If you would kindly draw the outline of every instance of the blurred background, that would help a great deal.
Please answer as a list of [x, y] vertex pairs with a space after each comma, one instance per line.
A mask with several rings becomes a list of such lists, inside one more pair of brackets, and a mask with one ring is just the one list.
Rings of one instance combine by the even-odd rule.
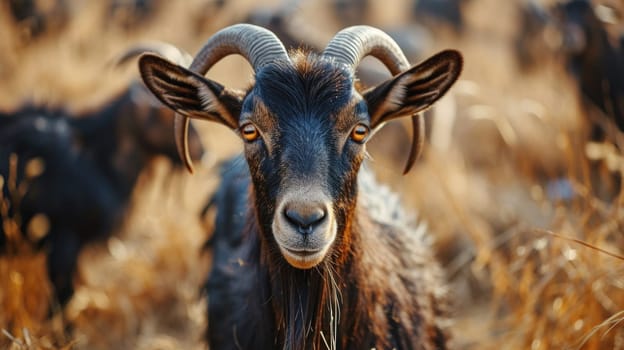
[[[401, 176], [410, 143], [409, 125], [399, 121], [388, 124], [370, 143], [371, 164], [380, 178], [401, 195], [406, 206], [428, 225], [438, 258], [445, 269], [453, 297], [455, 341], [459, 349], [624, 349], [624, 246], [621, 184], [624, 111], [624, 3], [620, 0], [382, 0], [261, 1], [241, 0], [104, 0], [1, 0], [0, 5], [0, 203], [0, 349], [200, 349], [205, 328], [205, 303], [200, 290], [210, 268], [210, 252], [201, 249], [211, 233], [211, 213], [203, 210], [215, 188], [219, 162], [241, 151], [241, 142], [223, 126], [195, 121], [191, 147], [196, 167], [193, 176], [180, 166], [171, 137], [171, 113], [148, 95], [139, 81], [135, 60], [116, 66], [115, 61], [130, 48], [157, 41], [168, 42], [193, 55], [212, 33], [228, 25], [245, 21], [272, 29], [288, 47], [320, 50], [337, 31], [352, 24], [369, 24], [387, 31], [399, 44], [413, 64], [445, 48], [459, 49], [465, 57], [464, 71], [455, 87], [427, 115], [427, 147], [411, 173]], [[240, 57], [230, 56], [216, 65], [207, 76], [227, 86], [243, 88], [253, 83], [252, 68]], [[365, 59], [359, 71], [362, 85], [373, 85], [390, 76], [375, 59]]]

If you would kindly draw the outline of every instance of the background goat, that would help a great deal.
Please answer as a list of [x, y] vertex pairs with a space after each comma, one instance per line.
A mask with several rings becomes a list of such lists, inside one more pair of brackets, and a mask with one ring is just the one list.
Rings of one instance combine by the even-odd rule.
[[44, 2], [32, 0], [8, 0], [4, 5], [12, 20], [20, 27], [22, 38], [27, 41], [35, 38], [46, 32], [59, 30], [63, 28], [69, 16], [70, 8], [67, 0], [52, 0]]
[[453, 29], [457, 34], [461, 34], [465, 28], [464, 8], [469, 5], [469, 0], [416, 0], [414, 3], [414, 16], [423, 22], [434, 26], [442, 24], [442, 25], [446, 25]]
[[515, 38], [515, 50], [519, 66], [524, 70], [534, 69], [538, 65], [542, 66], [554, 57], [558, 57], [577, 84], [578, 90], [589, 119], [592, 140], [603, 140], [606, 134], [613, 133], [614, 129], [624, 130], [624, 48], [624, 33], [611, 36], [607, 29], [608, 25], [598, 15], [598, 6], [587, 0], [569, 0], [560, 2], [550, 7], [545, 7], [535, 0], [526, 0], [520, 10], [521, 31]]
[[[129, 200], [139, 175], [156, 156], [166, 156], [176, 167], [181, 164], [170, 135], [173, 113], [155, 102], [140, 83], [134, 83], [102, 109], [79, 116], [73, 116], [66, 112], [47, 108], [26, 107], [9, 115], [0, 115], [0, 176], [8, 180], [11, 166], [16, 167], [16, 182], [20, 183], [26, 179], [25, 168], [30, 160], [36, 159], [42, 162], [44, 169], [41, 175], [28, 181], [26, 191], [17, 198], [15, 193], [9, 193], [8, 186], [3, 187], [4, 198], [9, 200], [9, 217], [0, 217], [0, 223], [11, 218], [19, 217], [19, 230], [25, 235], [30, 220], [37, 215], [44, 214], [50, 225], [46, 236], [38, 243], [39, 247], [48, 249], [48, 272], [60, 304], [66, 304], [73, 292], [72, 280], [80, 250], [86, 243], [107, 238], [121, 221], [129, 205]], [[198, 159], [203, 155], [203, 149], [195, 130], [191, 129], [191, 158]], [[10, 247], [4, 225], [0, 225], [0, 248], [5, 254]], [[17, 165], [10, 165], [11, 155], [17, 155]]]
[[[143, 55], [138, 63], [145, 83], [161, 101], [179, 113], [176, 117], [176, 138], [180, 147], [185, 148], [185, 128], [190, 117], [211, 120], [229, 127], [244, 140], [247, 166], [231, 166], [216, 201], [218, 208], [213, 271], [206, 285], [209, 302], [209, 342], [212, 349], [233, 348], [275, 348], [304, 349], [321, 347], [358, 349], [373, 348], [446, 348], [447, 340], [444, 324], [444, 299], [439, 270], [417, 230], [411, 229], [395, 198], [376, 184], [367, 170], [359, 171], [366, 154], [364, 146], [376, 130], [392, 118], [417, 114], [443, 96], [459, 76], [462, 66], [462, 57], [457, 51], [444, 51], [411, 69], [398, 46], [389, 36], [371, 27], [357, 26], [343, 30], [334, 37], [320, 56], [300, 51], [289, 54], [273, 33], [252, 25], [236, 25], [218, 32], [204, 46], [188, 69], [151, 54]], [[202, 76], [220, 58], [233, 53], [244, 55], [254, 69], [257, 81], [246, 91], [234, 91]], [[361, 93], [354, 86], [354, 72], [361, 59], [369, 54], [379, 58], [396, 77]], [[414, 117], [416, 129], [412, 154], [418, 155], [422, 140], [420, 117]]]
[[593, 139], [603, 139], [606, 132], [613, 131], [605, 121], [609, 121], [621, 131], [624, 131], [624, 49], [621, 38], [610, 39], [603, 22], [598, 18], [590, 1], [586, 0], [571, 0], [560, 4], [554, 9], [555, 17], [561, 28], [563, 39], [562, 48], [564, 52], [568, 69], [578, 82], [578, 88], [589, 111], [589, 116], [596, 116], [591, 111], [597, 109], [603, 116], [595, 118], [591, 131]]

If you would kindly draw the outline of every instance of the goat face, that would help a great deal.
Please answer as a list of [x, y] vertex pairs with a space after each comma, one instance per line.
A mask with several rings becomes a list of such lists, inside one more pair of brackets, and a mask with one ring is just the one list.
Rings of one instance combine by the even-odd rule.
[[245, 142], [245, 154], [252, 178], [257, 219], [265, 240], [278, 249], [289, 264], [298, 269], [312, 269], [328, 256], [336, 257], [348, 251], [351, 218], [354, 214], [357, 191], [357, 173], [366, 153], [365, 146], [371, 135], [387, 121], [394, 118], [417, 113], [428, 107], [445, 93], [456, 80], [461, 70], [461, 56], [456, 51], [445, 51], [370, 90], [360, 93], [354, 86], [354, 70], [334, 58], [299, 52], [256, 68], [256, 83], [246, 92], [234, 91], [185, 68], [153, 55], [144, 55], [139, 63], [142, 76], [147, 86], [161, 101], [183, 115], [215, 121], [231, 127]]
[[294, 58], [295, 65], [271, 65], [258, 73], [256, 83], [245, 99], [239, 121], [239, 131], [245, 142], [245, 154], [251, 171], [259, 220], [264, 232], [270, 232], [282, 254], [291, 265], [300, 268], [310, 268], [322, 261], [336, 237], [337, 232], [343, 232], [348, 220], [348, 209], [354, 207], [356, 174], [364, 155], [364, 145], [370, 129], [370, 122], [365, 104], [361, 96], [352, 89], [352, 77], [346, 69], [338, 69], [329, 62], [302, 55]]

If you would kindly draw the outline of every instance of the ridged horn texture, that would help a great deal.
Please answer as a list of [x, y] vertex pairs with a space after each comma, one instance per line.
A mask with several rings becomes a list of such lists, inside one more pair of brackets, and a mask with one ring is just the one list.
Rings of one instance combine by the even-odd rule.
[[[380, 60], [390, 71], [392, 75], [396, 75], [410, 68], [410, 64], [398, 44], [388, 35], [384, 32], [376, 28], [364, 25], [359, 25], [346, 28], [337, 33], [327, 46], [323, 52], [323, 56], [332, 58], [337, 62], [345, 64], [354, 72], [357, 67], [363, 58], [370, 55]], [[405, 175], [411, 168], [420, 154], [424, 143], [424, 119], [417, 114], [412, 117], [412, 128], [415, 132], [412, 138], [412, 143], [407, 161], [404, 170]]]
[[370, 55], [380, 60], [383, 64], [387, 66], [393, 76], [410, 68], [409, 62], [396, 42], [388, 35], [384, 32], [376, 28], [364, 25], [359, 25], [346, 28], [337, 33], [327, 46], [323, 52], [323, 56], [334, 58], [338, 62], [343, 63], [355, 70], [363, 58]]
[[[238, 54], [244, 57], [251, 65], [255, 73], [264, 66], [275, 61], [291, 61], [284, 46], [274, 33], [264, 28], [249, 24], [237, 24], [225, 28], [217, 32], [204, 44], [191, 63], [190, 70], [203, 75], [219, 60], [231, 54]], [[188, 150], [187, 139], [187, 131], [189, 127], [189, 118], [176, 113], [174, 120], [174, 130], [176, 145], [181, 158], [189, 170], [193, 171], [192, 161]]]

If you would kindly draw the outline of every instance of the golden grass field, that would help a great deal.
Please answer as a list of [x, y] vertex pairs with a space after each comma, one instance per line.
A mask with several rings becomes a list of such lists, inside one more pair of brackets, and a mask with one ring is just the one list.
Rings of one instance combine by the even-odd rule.
[[[428, 225], [454, 296], [455, 340], [458, 349], [624, 349], [624, 250], [622, 196], [590, 180], [598, 171], [585, 155], [584, 117], [574, 85], [557, 60], [544, 59], [543, 66], [531, 73], [519, 73], [512, 58], [511, 41], [517, 30], [515, 1], [475, 0], [468, 4], [466, 32], [459, 36], [443, 28], [436, 31], [427, 55], [443, 48], [457, 48], [465, 55], [465, 70], [457, 85], [435, 113], [451, 113], [455, 121], [450, 125], [441, 118], [421, 159], [409, 175], [400, 175], [409, 145], [392, 136], [402, 128], [390, 127], [380, 133], [370, 147], [373, 168]], [[182, 173], [167, 177], [168, 163], [158, 162], [142, 175], [133, 197], [132, 211], [120, 231], [105, 243], [91, 245], [81, 254], [75, 294], [65, 311], [52, 319], [46, 319], [49, 294], [43, 255], [22, 246], [19, 255], [0, 257], [0, 349], [204, 349], [205, 305], [198, 292], [209, 270], [209, 253], [201, 253], [201, 247], [208, 235], [210, 223], [199, 220], [199, 211], [217, 183], [215, 164], [242, 149], [239, 140], [224, 127], [196, 122], [212, 161], [198, 168], [194, 175]], [[218, 12], [203, 0], [162, 2], [156, 16], [134, 28], [124, 29], [103, 14], [102, 2], [72, 2], [75, 11], [62, 29], [32, 40], [10, 20], [4, 7], [0, 9], [0, 108], [10, 111], [26, 101], [66, 106], [75, 111], [96, 108], [138, 75], [135, 66], [112, 68], [114, 58], [133, 44], [151, 39], [169, 42], [192, 53], [216, 30], [242, 20], [248, 12], [261, 6], [276, 6], [278, 2], [230, 1]], [[329, 1], [301, 2], [293, 23], [314, 42], [324, 44], [342, 25], [331, 13]], [[375, 1], [365, 23], [387, 28], [409, 24], [406, 0]], [[230, 57], [217, 64], [208, 76], [230, 86], [244, 87], [252, 81], [252, 71], [240, 57]], [[620, 174], [623, 165], [617, 149], [604, 147], [594, 152]], [[574, 194], [570, 199], [559, 199], [551, 188], [557, 179], [568, 179]], [[609, 201], [596, 193], [608, 191]]]

